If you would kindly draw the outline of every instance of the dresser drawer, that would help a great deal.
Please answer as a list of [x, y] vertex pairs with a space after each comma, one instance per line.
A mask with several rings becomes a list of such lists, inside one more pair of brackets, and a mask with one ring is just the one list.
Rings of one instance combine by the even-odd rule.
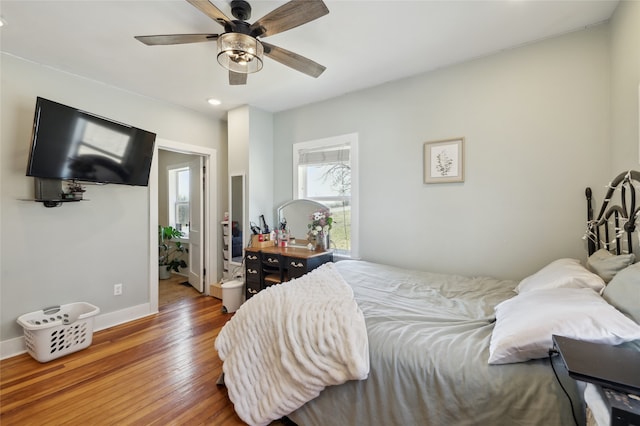
[[250, 268], [258, 269], [260, 266], [260, 255], [256, 253], [248, 252], [247, 253], [245, 259], [245, 263], [247, 267], [252, 267]]
[[261, 277], [261, 269], [258, 265], [258, 267], [253, 267], [247, 266], [245, 270], [245, 276], [247, 283], [251, 282], [255, 282], [260, 283]]
[[296, 258], [286, 258], [286, 267], [288, 271], [288, 275], [290, 279], [298, 278], [308, 272], [308, 267], [307, 263], [308, 263], [306, 259]]
[[256, 294], [261, 290], [261, 285], [259, 281], [257, 282], [250, 282], [248, 279], [246, 282], [246, 300], [247, 300]]
[[262, 262], [264, 266], [272, 268], [279, 268], [280, 266], [281, 260], [281, 256], [276, 254], [263, 254], [262, 257]]
[[252, 283], [256, 283], [259, 285], [261, 281], [262, 272], [262, 268], [260, 260], [260, 254], [252, 252], [247, 252], [245, 258], [245, 277], [247, 284]]

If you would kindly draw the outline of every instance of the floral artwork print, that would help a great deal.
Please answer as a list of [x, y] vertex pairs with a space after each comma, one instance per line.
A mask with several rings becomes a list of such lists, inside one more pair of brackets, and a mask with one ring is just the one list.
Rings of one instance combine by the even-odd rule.
[[464, 182], [464, 149], [465, 137], [460, 138], [443, 140], [429, 142], [425, 142], [423, 150], [424, 156], [424, 183], [441, 183]]
[[457, 167], [457, 159], [458, 153], [456, 145], [444, 145], [432, 148], [432, 164], [431, 173], [432, 177], [438, 177], [455, 176], [458, 174]]
[[448, 175], [454, 161], [448, 156], [446, 151], [444, 150], [437, 154], [436, 159], [436, 171], [440, 173], [441, 176], [446, 176]]

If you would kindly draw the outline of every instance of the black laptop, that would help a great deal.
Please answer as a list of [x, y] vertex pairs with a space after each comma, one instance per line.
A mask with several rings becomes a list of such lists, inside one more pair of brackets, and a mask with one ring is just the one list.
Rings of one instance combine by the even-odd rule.
[[570, 376], [574, 379], [597, 384], [623, 392], [640, 395], [640, 352], [628, 349], [608, 345], [582, 341], [560, 336], [553, 335], [554, 348], [558, 351], [562, 358]]

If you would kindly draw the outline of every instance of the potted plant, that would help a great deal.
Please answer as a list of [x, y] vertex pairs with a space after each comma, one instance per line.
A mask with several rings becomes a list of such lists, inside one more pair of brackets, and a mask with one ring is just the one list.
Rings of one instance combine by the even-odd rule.
[[180, 257], [189, 250], [179, 241], [171, 241], [175, 239], [182, 237], [183, 233], [172, 226], [163, 226], [159, 225], [159, 279], [170, 279], [171, 271], [180, 272], [180, 268], [184, 268], [187, 267], [187, 263]]

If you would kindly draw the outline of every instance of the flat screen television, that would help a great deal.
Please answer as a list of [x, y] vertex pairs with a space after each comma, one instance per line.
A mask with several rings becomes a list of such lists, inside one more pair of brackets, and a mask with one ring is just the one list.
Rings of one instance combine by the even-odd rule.
[[46, 99], [38, 97], [35, 110], [31, 146], [26, 175], [35, 177], [51, 179], [72, 180], [87, 182], [123, 184], [147, 187], [152, 159], [156, 134], [124, 124]]

